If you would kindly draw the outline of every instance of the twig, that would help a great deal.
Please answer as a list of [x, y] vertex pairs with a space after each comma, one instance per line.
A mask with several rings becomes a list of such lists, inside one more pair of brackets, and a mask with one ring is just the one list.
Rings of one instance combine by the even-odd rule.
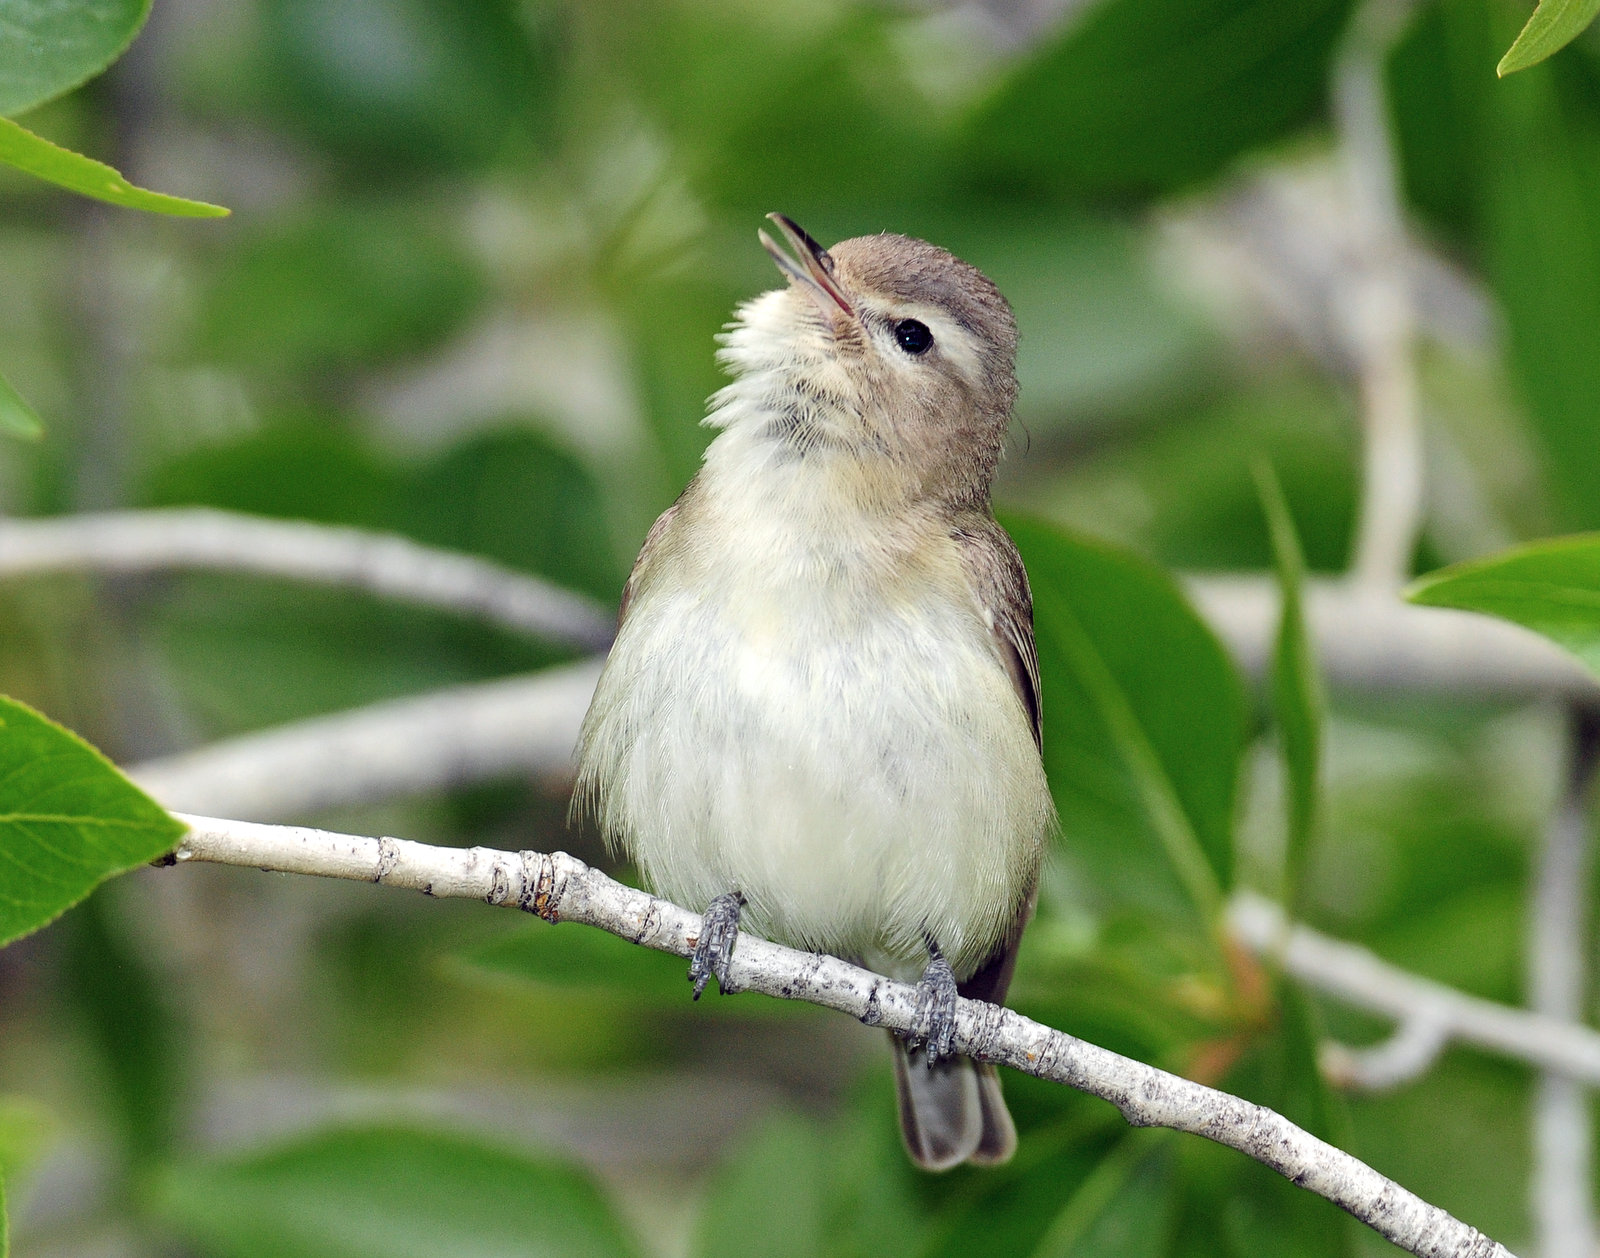
[[1279, 960], [1288, 974], [1353, 1006], [1392, 1017], [1403, 1024], [1420, 1018], [1443, 1030], [1448, 1040], [1482, 1048], [1585, 1083], [1600, 1084], [1600, 1032], [1577, 1023], [1475, 997], [1391, 965], [1363, 947], [1334, 939], [1301, 924], [1287, 929], [1279, 905], [1252, 893], [1238, 893], [1230, 900], [1227, 919], [1237, 939], [1253, 952]]
[[147, 792], [169, 808], [223, 812], [260, 821], [303, 816], [330, 807], [375, 802], [518, 774], [562, 774], [568, 771], [578, 730], [598, 677], [599, 660], [590, 660], [528, 676], [458, 687], [299, 722], [135, 766], [128, 772]]
[[1319, 1050], [1318, 1063], [1324, 1077], [1335, 1086], [1370, 1091], [1385, 1091], [1417, 1079], [1432, 1066], [1450, 1042], [1450, 1028], [1424, 1013], [1401, 1021], [1391, 1038], [1373, 1046], [1358, 1048], [1334, 1041], [1325, 1042]]
[[[1507, 1249], [1268, 1109], [1129, 1059], [1029, 1020], [1007, 1008], [958, 999], [955, 1045], [958, 1051], [1085, 1091], [1115, 1105], [1132, 1125], [1165, 1127], [1196, 1134], [1237, 1149], [1350, 1212], [1395, 1244], [1427, 1258], [1511, 1258]], [[330, 876], [416, 889], [433, 896], [481, 899], [490, 904], [523, 908], [552, 921], [593, 925], [639, 945], [687, 957], [701, 927], [698, 915], [623, 885], [565, 854], [510, 853], [481, 848], [448, 850], [390, 838], [371, 838], [192, 816], [178, 817], [192, 829], [174, 855], [177, 861], [204, 860], [286, 872]], [[831, 957], [807, 954], [744, 934], [732, 959], [732, 989], [815, 1003], [892, 1030], [909, 1032], [916, 1023], [916, 990]]]
[[[1385, 592], [1324, 580], [1307, 583], [1306, 612], [1318, 659], [1331, 687], [1385, 691], [1434, 691], [1510, 698], [1553, 694], [1585, 699], [1600, 698], [1595, 679], [1574, 658], [1537, 635], [1509, 623], [1471, 613], [1406, 605]], [[1271, 655], [1278, 614], [1278, 593], [1274, 581], [1255, 576], [1194, 576], [1185, 579], [1186, 588], [1200, 611], [1249, 675], [1263, 677]]]
[[202, 508], [117, 512], [46, 518], [0, 520], [0, 578], [64, 570], [134, 573], [176, 568], [200, 568], [249, 573], [359, 588], [379, 595], [477, 616], [516, 631], [545, 636], [595, 650], [607, 646], [613, 633], [612, 615], [594, 600], [484, 559], [420, 544], [396, 535], [321, 524], [267, 519]]
[[[1590, 865], [1590, 825], [1586, 806], [1600, 748], [1600, 726], [1593, 711], [1579, 707], [1571, 713], [1569, 739], [1572, 749], [1562, 794], [1548, 826], [1537, 863], [1529, 927], [1528, 977], [1531, 1007], [1540, 1014], [1572, 1022], [1582, 1022], [1585, 989]], [[1581, 1081], [1546, 1071], [1538, 1080], [1534, 1098], [1531, 1206], [1541, 1258], [1592, 1258], [1596, 1242], [1592, 1187], [1593, 1134], [1588, 1089]]]
[[1334, 114], [1352, 213], [1356, 262], [1338, 305], [1346, 344], [1353, 354], [1360, 383], [1364, 437], [1362, 499], [1350, 578], [1372, 589], [1396, 590], [1409, 573], [1423, 511], [1423, 457], [1414, 356], [1415, 320], [1406, 267], [1408, 248], [1396, 176], [1384, 78], [1387, 54], [1404, 29], [1414, 7], [1412, 0], [1366, 0], [1354, 14], [1333, 77]]

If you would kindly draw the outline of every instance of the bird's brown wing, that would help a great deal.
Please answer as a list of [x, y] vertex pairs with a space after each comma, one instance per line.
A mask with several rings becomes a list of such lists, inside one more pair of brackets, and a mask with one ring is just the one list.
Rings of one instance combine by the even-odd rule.
[[[1031, 593], [1023, 564], [1011, 537], [991, 517], [965, 521], [955, 532], [967, 574], [989, 626], [996, 646], [1027, 715], [1036, 745], [1042, 747], [1042, 704], [1038, 661], [1033, 630]], [[1037, 894], [1036, 884], [1028, 886], [1018, 905], [1012, 924], [993, 954], [957, 987], [963, 996], [1001, 1004], [1009, 987], [1022, 934], [1033, 912]]]
[[1042, 746], [1042, 705], [1038, 662], [1033, 629], [1031, 593], [1023, 563], [1011, 538], [997, 522], [987, 517], [965, 522], [953, 532], [962, 554], [963, 566], [988, 623], [996, 647], [1029, 718], [1036, 746]]

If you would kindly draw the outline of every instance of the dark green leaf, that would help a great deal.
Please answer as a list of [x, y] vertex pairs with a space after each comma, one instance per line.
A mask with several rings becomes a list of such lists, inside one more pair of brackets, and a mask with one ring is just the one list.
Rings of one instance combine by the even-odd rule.
[[223, 207], [146, 190], [130, 183], [112, 167], [56, 145], [30, 132], [11, 120], [0, 117], [0, 161], [69, 190], [123, 207], [183, 217], [214, 217], [227, 215], [229, 211]]
[[1068, 1258], [1080, 1254], [1093, 1254], [1100, 1258], [1135, 1258], [1155, 1251], [1169, 1230], [1173, 1199], [1170, 1162], [1166, 1157], [1174, 1132], [1148, 1129], [1128, 1132], [1069, 1193], [1043, 1237], [1031, 1252], [1031, 1258]]
[[1015, 71], [976, 118], [970, 144], [971, 162], [993, 182], [1081, 195], [1166, 192], [1215, 173], [1238, 154], [1281, 137], [1314, 118], [1325, 96], [1329, 61], [1349, 7], [1344, 0], [1109, 0], [1071, 21], [1062, 37], [1047, 42]]
[[152, 0], [6, 0], [3, 16], [4, 38], [0, 40], [0, 116], [17, 115], [69, 90], [102, 71], [123, 52], [145, 22]]
[[1006, 522], [1023, 555], [1032, 583], [1044, 695], [1045, 761], [1061, 817], [1065, 848], [1098, 866], [1096, 882], [1104, 892], [1161, 901], [1161, 889], [1151, 885], [1148, 861], [1165, 853], [1169, 885], [1173, 873], [1189, 906], [1211, 922], [1231, 877], [1235, 791], [1245, 732], [1244, 689], [1226, 652], [1165, 573], [1131, 554], [1031, 521], [1013, 519]]
[[1498, 81], [1486, 69], [1522, 20], [1511, 4], [1480, 2], [1438, 5], [1438, 17], [1448, 55], [1449, 81], [1436, 89], [1459, 128], [1459, 148], [1485, 270], [1506, 323], [1510, 361], [1553, 496], [1560, 528], [1600, 528], [1600, 386], [1600, 143], [1596, 143], [1592, 91], [1580, 79], [1589, 72], [1586, 60], [1565, 57]]
[[1320, 795], [1319, 780], [1323, 711], [1321, 683], [1305, 619], [1303, 600], [1304, 563], [1295, 526], [1280, 484], [1270, 463], [1263, 461], [1256, 465], [1257, 482], [1272, 544], [1282, 602], [1270, 683], [1280, 749], [1286, 772], [1288, 807], [1283, 892], [1291, 913], [1298, 911], [1303, 901], [1302, 886], [1317, 823]]
[[460, 955], [464, 961], [486, 971], [544, 985], [584, 993], [604, 992], [640, 1001], [680, 1004], [687, 998], [686, 963], [672, 955], [637, 946], [601, 930], [572, 926], [557, 928], [531, 922], [523, 928]]
[[62, 995], [74, 1006], [104, 1069], [104, 1103], [115, 1120], [129, 1163], [146, 1165], [170, 1152], [180, 1094], [191, 1073], [185, 1050], [188, 1043], [159, 977], [116, 913], [114, 896], [123, 884], [112, 884], [92, 896], [60, 922]]
[[0, 945], [46, 925], [104, 879], [162, 855], [174, 846], [186, 829], [130, 783], [94, 748], [20, 703], [0, 697]]
[[1411, 601], [1425, 605], [1457, 608], [1494, 615], [1535, 630], [1562, 645], [1600, 676], [1600, 534], [1588, 534], [1533, 543], [1488, 558], [1461, 563], [1418, 580], [1406, 593]]
[[1534, 65], [1557, 52], [1582, 33], [1600, 11], [1600, 0], [1539, 0], [1538, 6], [1497, 66], [1497, 75], [1503, 76]]
[[400, 1128], [366, 1128], [322, 1133], [234, 1160], [191, 1164], [175, 1168], [156, 1185], [152, 1208], [172, 1225], [211, 1252], [229, 1258], [437, 1258], [441, 1255], [473, 1255], [477, 1258], [626, 1258], [639, 1250], [588, 1175], [556, 1160], [499, 1148], [455, 1135]]
[[4, 377], [0, 374], [0, 431], [28, 439], [37, 439], [44, 434], [44, 425], [26, 401]]

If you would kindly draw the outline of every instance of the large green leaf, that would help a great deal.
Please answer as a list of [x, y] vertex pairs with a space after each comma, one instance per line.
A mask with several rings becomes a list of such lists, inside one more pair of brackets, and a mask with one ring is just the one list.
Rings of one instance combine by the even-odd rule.
[[1510, 364], [1548, 478], [1559, 528], [1600, 528], [1600, 323], [1600, 148], [1586, 62], [1565, 57], [1497, 81], [1486, 69], [1523, 19], [1527, 9], [1504, 0], [1465, 0], [1438, 6], [1435, 29], [1442, 37], [1448, 77], [1427, 87], [1439, 113], [1431, 122], [1416, 113], [1422, 90], [1395, 96], [1411, 117], [1408, 162], [1438, 163], [1437, 152], [1456, 152], [1460, 185], [1452, 190], [1436, 171], [1428, 181], [1449, 198], [1435, 208], [1446, 216], [1462, 208], [1449, 203], [1463, 194], [1477, 249], [1506, 325]]
[[0, 432], [35, 440], [45, 432], [43, 425], [24, 397], [0, 374]]
[[1497, 66], [1497, 74], [1503, 76], [1536, 64], [1563, 48], [1585, 30], [1600, 11], [1600, 0], [1540, 0], [1537, 8]]
[[1095, 6], [1018, 67], [974, 120], [970, 149], [974, 168], [1003, 184], [1090, 195], [1164, 192], [1213, 174], [1238, 154], [1284, 135], [1312, 119], [1324, 99], [1329, 62], [1349, 6], [1347, 0], [1109, 0]]
[[443, 1133], [391, 1127], [324, 1132], [234, 1160], [186, 1164], [169, 1171], [155, 1186], [152, 1205], [157, 1213], [212, 1254], [235, 1258], [437, 1258], [441, 1255], [470, 1255], [474, 1258], [625, 1258], [639, 1251], [612, 1208], [586, 1174], [566, 1164]]
[[1573, 653], [1600, 676], [1600, 534], [1588, 534], [1527, 544], [1488, 558], [1457, 564], [1418, 580], [1406, 594], [1415, 603], [1481, 612], [1509, 620], [1547, 636]]
[[6, 1206], [3, 1176], [0, 1176], [0, 1258], [8, 1258], [9, 1252], [9, 1221]]
[[1281, 607], [1271, 678], [1273, 706], [1288, 788], [1287, 835], [1283, 872], [1284, 899], [1292, 913], [1301, 906], [1303, 881], [1317, 821], [1323, 708], [1320, 678], [1315, 661], [1303, 605], [1304, 562], [1296, 529], [1281, 486], [1269, 462], [1257, 464], [1258, 484], [1271, 538], [1280, 591]]
[[145, 22], [152, 0], [6, 0], [0, 11], [0, 116], [16, 115], [67, 91], [102, 71], [123, 52]]
[[1044, 696], [1044, 753], [1068, 851], [1081, 855], [1095, 870], [1098, 889], [1108, 896], [1160, 903], [1162, 852], [1168, 884], [1206, 918], [1215, 913], [1231, 876], [1235, 791], [1245, 732], [1244, 689], [1225, 650], [1162, 570], [1132, 554], [1030, 520], [1007, 520], [1031, 577]]
[[77, 193], [124, 207], [183, 217], [214, 217], [227, 215], [229, 211], [224, 207], [155, 192], [135, 186], [110, 166], [49, 142], [8, 119], [0, 118], [0, 161]]
[[162, 855], [176, 844], [185, 828], [129, 782], [94, 748], [20, 703], [0, 697], [0, 944], [7, 943], [50, 922], [104, 879]]

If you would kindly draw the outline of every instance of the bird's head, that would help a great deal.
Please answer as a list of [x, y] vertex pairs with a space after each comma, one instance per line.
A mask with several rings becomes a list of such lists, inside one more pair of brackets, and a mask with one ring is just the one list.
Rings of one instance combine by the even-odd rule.
[[726, 428], [748, 423], [798, 457], [852, 458], [904, 482], [907, 492], [963, 505], [986, 500], [1017, 390], [1014, 368], [1017, 329], [1010, 307], [984, 273], [936, 246], [894, 233], [851, 238], [826, 251], [791, 219], [772, 214], [789, 252], [763, 230], [759, 237], [790, 284], [745, 304], [724, 339], [723, 362], [737, 378], [718, 398], [710, 422]]

